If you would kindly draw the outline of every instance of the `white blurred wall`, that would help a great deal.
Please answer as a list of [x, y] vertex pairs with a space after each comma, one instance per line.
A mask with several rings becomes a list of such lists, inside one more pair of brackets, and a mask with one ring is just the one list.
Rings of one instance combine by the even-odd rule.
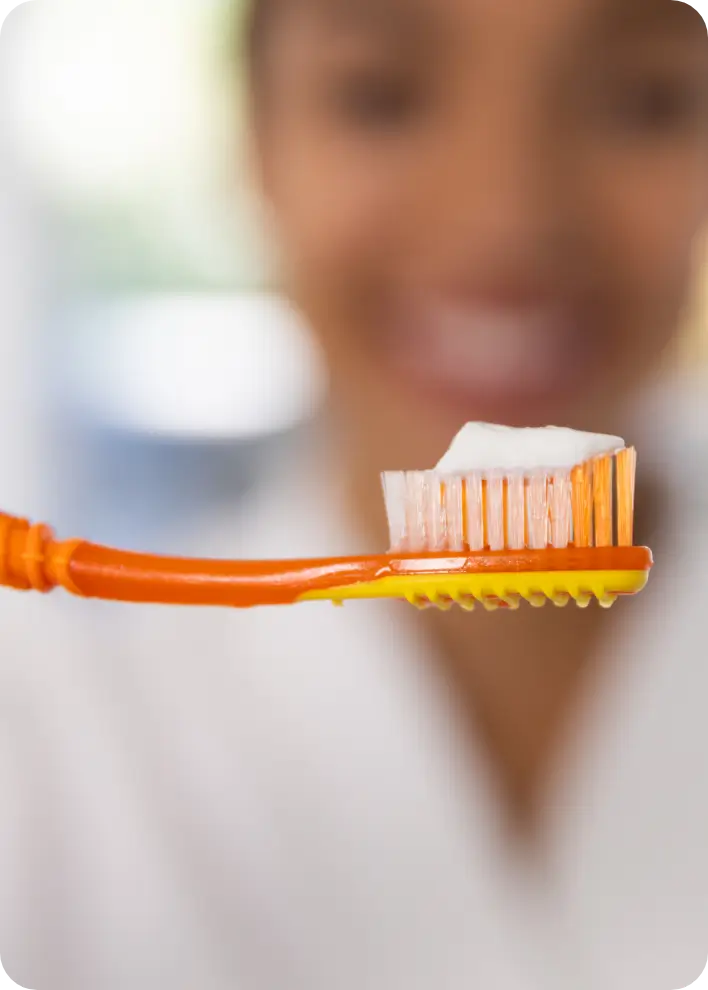
[[38, 348], [39, 330], [46, 302], [45, 269], [39, 216], [31, 187], [21, 177], [19, 163], [8, 138], [5, 64], [3, 58], [6, 38], [4, 31], [0, 41], [0, 511], [30, 511], [37, 499], [44, 453], [41, 444], [41, 410], [37, 399], [41, 389]]

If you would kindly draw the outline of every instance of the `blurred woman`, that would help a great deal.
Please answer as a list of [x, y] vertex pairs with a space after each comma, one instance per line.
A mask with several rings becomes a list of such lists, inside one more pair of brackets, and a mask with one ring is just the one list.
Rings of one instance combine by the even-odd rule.
[[[283, 287], [316, 333], [328, 363], [332, 396], [317, 439], [239, 520], [211, 519], [197, 536], [201, 553], [281, 557], [381, 549], [387, 542], [378, 472], [435, 464], [464, 421], [563, 425], [624, 435], [640, 447], [639, 538], [654, 548], [658, 565], [646, 594], [613, 610], [520, 611], [512, 615], [418, 614], [392, 603], [231, 614], [123, 610], [120, 636], [106, 637], [100, 613], [59, 668], [43, 637], [76, 637], [72, 619], [41, 604], [36, 650], [27, 661], [28, 614], [21, 640], [30, 696], [46, 686], [10, 787], [17, 825], [3, 839], [16, 876], [9, 890], [24, 908], [3, 936], [3, 956], [15, 978], [41, 988], [165, 987], [324, 988], [674, 988], [698, 978], [708, 953], [708, 795], [704, 787], [708, 677], [701, 596], [708, 574], [706, 449], [697, 413], [671, 384], [673, 359], [708, 207], [708, 41], [702, 20], [687, 4], [658, 0], [254, 0], [248, 33], [254, 151], [260, 184], [281, 250]], [[670, 399], [651, 399], [660, 378]]]

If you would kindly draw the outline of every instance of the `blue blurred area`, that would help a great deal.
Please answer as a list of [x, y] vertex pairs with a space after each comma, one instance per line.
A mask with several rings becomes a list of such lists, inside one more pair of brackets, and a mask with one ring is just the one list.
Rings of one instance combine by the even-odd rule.
[[52, 522], [64, 535], [77, 534], [88, 539], [122, 547], [162, 553], [188, 554], [198, 552], [192, 541], [194, 530], [218, 512], [220, 518], [238, 513], [241, 500], [261, 480], [270, 457], [277, 456], [279, 446], [287, 438], [271, 438], [249, 442], [179, 442], [92, 428], [90, 424], [74, 424], [74, 430], [62, 443], [63, 457], [69, 454], [69, 464], [64, 463], [63, 477], [52, 505]]
[[286, 307], [268, 297], [191, 295], [174, 297], [155, 294], [135, 299], [93, 300], [92, 305], [67, 305], [51, 308], [44, 326], [45, 411], [51, 442], [53, 473], [59, 479], [48, 513], [60, 531], [116, 545], [167, 553], [200, 553], [190, 538], [215, 515], [225, 519], [237, 513], [241, 499], [277, 461], [293, 450], [316, 409], [323, 383], [315, 352], [309, 349], [307, 336]]

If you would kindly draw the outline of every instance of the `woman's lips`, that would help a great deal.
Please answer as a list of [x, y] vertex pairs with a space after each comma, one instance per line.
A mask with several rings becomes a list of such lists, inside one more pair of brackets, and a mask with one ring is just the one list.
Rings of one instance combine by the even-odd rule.
[[455, 304], [443, 300], [417, 306], [404, 317], [394, 321], [386, 336], [388, 360], [397, 376], [404, 378], [419, 391], [433, 392], [439, 399], [444, 393], [452, 401], [476, 408], [517, 409], [521, 406], [547, 406], [574, 393], [589, 371], [593, 356], [599, 345], [596, 335], [589, 333], [585, 321], [568, 307], [556, 304], [522, 306]]

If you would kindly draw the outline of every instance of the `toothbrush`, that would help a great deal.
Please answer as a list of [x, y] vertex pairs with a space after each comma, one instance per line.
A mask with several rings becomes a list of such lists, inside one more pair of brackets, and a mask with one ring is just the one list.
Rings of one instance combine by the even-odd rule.
[[450, 475], [438, 471], [385, 473], [382, 478], [390, 535], [390, 552], [377, 556], [283, 561], [239, 561], [183, 559], [126, 552], [78, 540], [57, 542], [50, 527], [0, 513], [0, 587], [46, 593], [58, 587], [78, 597], [133, 603], [244, 608], [327, 600], [338, 606], [351, 599], [402, 599], [419, 608], [435, 607], [446, 610], [456, 604], [469, 611], [480, 605], [486, 610], [517, 609], [524, 600], [538, 608], [550, 601], [561, 608], [572, 601], [585, 608], [594, 600], [607, 609], [620, 597], [637, 594], [646, 586], [653, 563], [651, 550], [633, 545], [633, 530], [636, 451], [626, 447], [614, 453], [593, 457], [570, 469], [513, 471], [485, 470]]

